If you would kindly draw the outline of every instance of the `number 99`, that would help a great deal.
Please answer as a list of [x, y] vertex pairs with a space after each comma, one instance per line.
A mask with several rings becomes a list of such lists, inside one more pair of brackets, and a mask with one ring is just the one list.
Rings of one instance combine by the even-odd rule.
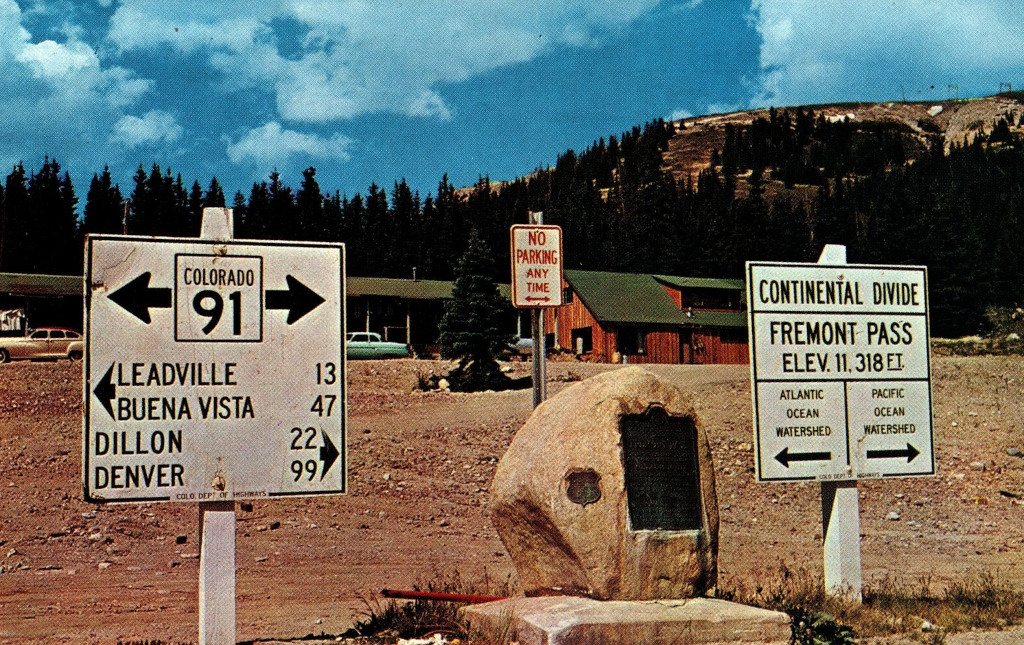
[[317, 462], [311, 459], [304, 462], [298, 460], [292, 461], [290, 467], [291, 472], [295, 475], [295, 480], [297, 483], [304, 473], [308, 473], [308, 480], [312, 482], [317, 470]]

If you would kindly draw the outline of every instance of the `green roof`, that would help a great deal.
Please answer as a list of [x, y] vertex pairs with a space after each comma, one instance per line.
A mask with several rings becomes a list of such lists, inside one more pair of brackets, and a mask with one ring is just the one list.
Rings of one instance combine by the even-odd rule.
[[692, 317], [687, 317], [686, 323], [695, 326], [734, 327], [747, 327], [747, 312], [694, 311]]
[[380, 296], [427, 300], [448, 299], [452, 298], [452, 289], [453, 283], [448, 281], [399, 279], [395, 278], [363, 277], [348, 277], [346, 288], [348, 296]]
[[651, 275], [641, 274], [570, 270], [564, 270], [564, 276], [589, 311], [599, 322], [677, 325], [683, 322], [683, 314], [663, 288]]
[[745, 283], [743, 279], [714, 278], [707, 278], [685, 277], [662, 275], [653, 275], [655, 279], [668, 285], [677, 288], [697, 288], [731, 290], [739, 290], [741, 291], [745, 289]]
[[[686, 278], [642, 274], [573, 270], [564, 270], [564, 276], [585, 306], [600, 323], [688, 326], [716, 326], [737, 327], [746, 326], [746, 314], [741, 312], [714, 312], [698, 311], [690, 315], [678, 307], [663, 287], [663, 283], [678, 287], [682, 281], [703, 280], [729, 284], [707, 288], [725, 288], [742, 290], [743, 281]], [[686, 286], [707, 286], [690, 284]]]
[[11, 295], [66, 296], [74, 296], [81, 297], [83, 293], [83, 279], [82, 275], [74, 276], [14, 273], [0, 273], [0, 293]]
[[[453, 282], [449, 281], [400, 279], [395, 278], [361, 277], [347, 277], [347, 295], [352, 296], [370, 296], [391, 297], [418, 300], [440, 300], [452, 298]], [[510, 284], [498, 284], [499, 292], [506, 297], [510, 297]]]

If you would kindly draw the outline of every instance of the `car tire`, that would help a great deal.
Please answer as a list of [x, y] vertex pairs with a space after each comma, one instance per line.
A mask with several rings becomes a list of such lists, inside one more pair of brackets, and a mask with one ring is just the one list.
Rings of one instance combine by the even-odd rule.
[[5, 363], [10, 361], [10, 356], [8, 351], [4, 349], [0, 348], [0, 363]]
[[69, 353], [68, 357], [71, 362], [76, 362], [82, 359], [82, 352], [77, 350], [76, 350]]

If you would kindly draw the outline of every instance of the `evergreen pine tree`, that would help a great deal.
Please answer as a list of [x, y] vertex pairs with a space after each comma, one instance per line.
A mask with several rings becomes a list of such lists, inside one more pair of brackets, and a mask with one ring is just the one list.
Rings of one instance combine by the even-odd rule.
[[118, 185], [113, 184], [109, 167], [105, 167], [102, 174], [93, 176], [87, 195], [82, 228], [85, 233], [124, 233], [124, 209], [123, 198]]
[[82, 254], [77, 245], [77, 225], [76, 208], [77, 200], [67, 172], [61, 175], [59, 162], [47, 157], [41, 169], [30, 176], [28, 181], [27, 236], [26, 243], [31, 252], [26, 256], [25, 271], [36, 273], [74, 274], [81, 270]]
[[302, 182], [296, 196], [297, 235], [300, 239], [321, 241], [326, 239], [326, 227], [324, 219], [324, 199], [319, 185], [315, 178], [316, 170], [313, 166], [302, 171]]
[[386, 240], [383, 274], [395, 277], [410, 277], [413, 261], [415, 242], [422, 237], [417, 235], [420, 213], [419, 196], [413, 193], [404, 178], [399, 182], [395, 182], [391, 200], [391, 207], [388, 213], [387, 223], [382, 231]]
[[494, 267], [490, 252], [474, 228], [471, 233], [468, 247], [456, 265], [452, 300], [448, 302], [440, 326], [440, 344], [442, 358], [458, 359], [458, 366], [448, 374], [452, 390], [469, 391], [488, 389], [507, 389], [512, 382], [501, 373], [495, 357], [508, 348], [514, 340], [513, 335], [505, 331], [510, 326], [509, 303], [501, 295], [493, 279]]
[[423, 276], [443, 280], [452, 279], [454, 266], [452, 259], [460, 256], [465, 249], [464, 242], [466, 238], [464, 225], [465, 215], [462, 206], [464, 202], [450, 182], [446, 173], [439, 183], [436, 198], [432, 200], [430, 210], [424, 205], [423, 220], [423, 229], [432, 233], [422, 239], [422, 261], [420, 267]]
[[152, 228], [150, 221], [153, 201], [147, 182], [147, 175], [141, 163], [133, 176], [134, 188], [129, 199], [129, 208], [125, 223], [126, 231], [131, 234], [153, 234], [149, 232]]
[[235, 227], [237, 232], [237, 237], [244, 238], [252, 237], [248, 233], [246, 225], [248, 217], [248, 208], [245, 197], [241, 191], [236, 191], [232, 205]]
[[270, 184], [268, 185], [269, 197], [266, 237], [270, 239], [301, 239], [301, 233], [296, 230], [296, 210], [294, 196], [291, 188], [282, 182], [278, 170], [274, 170], [270, 176]]
[[29, 257], [33, 250], [29, 245], [30, 240], [27, 181], [24, 166], [19, 162], [6, 179], [3, 204], [4, 234], [3, 243], [0, 249], [0, 270], [7, 272], [28, 272]]
[[226, 207], [226, 199], [222, 187], [215, 176], [211, 180], [209, 185], [203, 197], [203, 207]]
[[364, 268], [368, 275], [385, 275], [384, 259], [387, 251], [387, 240], [384, 236], [386, 230], [389, 206], [386, 191], [372, 183], [367, 194], [365, 204], [365, 217], [361, 223], [362, 227], [359, 232], [366, 261]]
[[193, 184], [189, 192], [187, 203], [187, 224], [184, 228], [188, 230], [195, 228], [195, 236], [198, 236], [202, 220], [204, 206], [202, 189], [197, 179]]
[[[172, 185], [170, 168], [166, 177], [172, 197], [172, 206], [171, 211], [167, 216], [176, 235], [190, 237], [199, 237], [202, 212], [201, 205], [198, 210], [198, 215], [195, 215], [190, 205], [190, 193], [185, 189], [181, 174], [178, 173]], [[198, 181], [194, 183], [198, 188]]]
[[324, 229], [322, 239], [332, 242], [338, 242], [341, 238], [341, 229], [343, 218], [342, 196], [338, 190], [332, 194], [324, 198], [323, 207], [323, 211]]
[[340, 229], [340, 240], [346, 244], [346, 257], [347, 269], [350, 275], [370, 275], [367, 244], [364, 243], [364, 232], [366, 228], [366, 210], [362, 196], [358, 193], [351, 199], [345, 199], [342, 204], [342, 219]]
[[271, 198], [267, 182], [253, 183], [245, 213], [242, 219], [243, 237], [254, 239], [269, 239], [270, 224], [269, 223]]

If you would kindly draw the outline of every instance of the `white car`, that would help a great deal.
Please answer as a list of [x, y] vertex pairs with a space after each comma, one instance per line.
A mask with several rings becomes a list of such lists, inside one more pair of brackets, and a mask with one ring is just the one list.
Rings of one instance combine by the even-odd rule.
[[410, 347], [402, 343], [392, 342], [382, 340], [379, 334], [371, 332], [350, 332], [346, 338], [346, 355], [349, 360], [368, 359], [399, 358], [406, 358], [412, 355]]
[[60, 328], [40, 328], [29, 330], [27, 335], [14, 337], [0, 337], [0, 363], [5, 363], [13, 360], [50, 359], [66, 358], [73, 361], [81, 359], [83, 355], [83, 343], [81, 335], [75, 330]]

